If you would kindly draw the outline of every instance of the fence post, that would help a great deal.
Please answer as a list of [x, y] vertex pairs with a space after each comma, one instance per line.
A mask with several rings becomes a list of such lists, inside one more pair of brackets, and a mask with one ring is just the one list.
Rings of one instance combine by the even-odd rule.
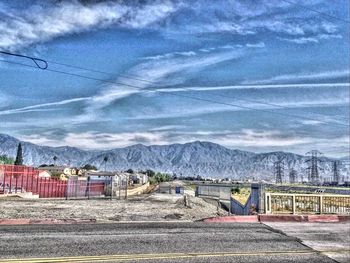
[[6, 167], [4, 167], [3, 177], [4, 175], [3, 180], [3, 192], [5, 195], [5, 191], [6, 177], [6, 173], [7, 175], [6, 171]]
[[24, 172], [21, 176], [21, 193], [23, 193], [23, 188], [24, 188], [23, 184], [24, 176]]
[[265, 200], [265, 214], [269, 214], [273, 213], [271, 211], [271, 197], [270, 193], [266, 193], [264, 194]]
[[87, 188], [88, 194], [87, 192], [88, 196], [88, 201], [90, 198], [90, 176], [88, 176], [87, 181]]
[[293, 216], [296, 212], [296, 199], [294, 194], [292, 197], [292, 210]]
[[111, 178], [111, 201], [113, 199], [113, 195], [114, 187], [113, 188], [114, 184], [114, 176], [109, 177]]
[[68, 191], [69, 183], [69, 179], [68, 177], [65, 185], [65, 199], [68, 200]]

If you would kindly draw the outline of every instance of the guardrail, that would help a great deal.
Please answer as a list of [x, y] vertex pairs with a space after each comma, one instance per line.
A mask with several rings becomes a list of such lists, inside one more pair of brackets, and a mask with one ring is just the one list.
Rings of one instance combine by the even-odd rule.
[[265, 193], [265, 213], [270, 214], [350, 214], [350, 196], [339, 195], [309, 194], [295, 194], [273, 193]]

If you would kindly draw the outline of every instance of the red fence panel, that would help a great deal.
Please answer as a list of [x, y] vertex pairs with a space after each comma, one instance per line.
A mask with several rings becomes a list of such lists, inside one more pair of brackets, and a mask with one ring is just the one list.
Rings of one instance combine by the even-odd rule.
[[67, 186], [66, 182], [58, 179], [52, 178], [43, 178], [39, 177], [40, 170], [31, 167], [19, 165], [0, 165], [0, 194], [9, 194], [16, 193], [31, 192], [34, 194], [38, 194], [40, 198], [57, 197], [65, 197], [66, 190]]
[[74, 198], [105, 197], [110, 195], [111, 182], [111, 178], [106, 179], [80, 178], [75, 176], [66, 181], [53, 178], [45, 178], [39, 176], [40, 170], [28, 166], [16, 165], [0, 165], [0, 194], [9, 194], [16, 193], [31, 192], [34, 194], [38, 194], [40, 198], [54, 198], [59, 197]]

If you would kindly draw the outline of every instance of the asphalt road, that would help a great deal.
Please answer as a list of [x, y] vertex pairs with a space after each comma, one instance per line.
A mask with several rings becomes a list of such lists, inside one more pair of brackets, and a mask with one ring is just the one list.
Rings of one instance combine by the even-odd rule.
[[302, 244], [295, 237], [289, 237], [262, 224], [238, 224], [178, 223], [120, 223], [114, 224], [62, 225], [36, 225], [0, 226], [0, 262], [18, 262], [18, 259], [28, 259], [20, 262], [153, 262], [268, 262], [316, 262], [321, 263], [335, 261]]

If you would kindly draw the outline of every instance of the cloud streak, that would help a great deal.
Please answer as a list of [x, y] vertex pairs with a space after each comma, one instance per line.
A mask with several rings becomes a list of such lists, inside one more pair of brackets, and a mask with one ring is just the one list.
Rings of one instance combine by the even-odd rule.
[[327, 81], [342, 78], [349, 78], [350, 74], [350, 71], [346, 69], [342, 70], [330, 71], [311, 73], [307, 73], [289, 74], [281, 75], [272, 77], [267, 79], [257, 80], [251, 80], [243, 81], [242, 84], [259, 84], [280, 83], [284, 83], [288, 82], [295, 83], [301, 81], [322, 81], [326, 80]]
[[123, 1], [119, 2], [106, 1], [98, 2], [94, 4], [83, 4], [78, 1], [62, 1], [52, 2], [48, 1], [47, 5], [33, 5], [24, 10], [16, 10], [4, 5], [0, 7], [3, 18], [0, 22], [0, 48], [13, 50], [37, 43], [45, 42], [58, 37], [91, 30], [98, 28], [105, 28], [114, 25], [127, 28], [137, 29], [146, 27], [166, 17], [177, 10], [178, 6], [169, 1], [162, 2], [156, 1], [150, 3], [133, 5]]

